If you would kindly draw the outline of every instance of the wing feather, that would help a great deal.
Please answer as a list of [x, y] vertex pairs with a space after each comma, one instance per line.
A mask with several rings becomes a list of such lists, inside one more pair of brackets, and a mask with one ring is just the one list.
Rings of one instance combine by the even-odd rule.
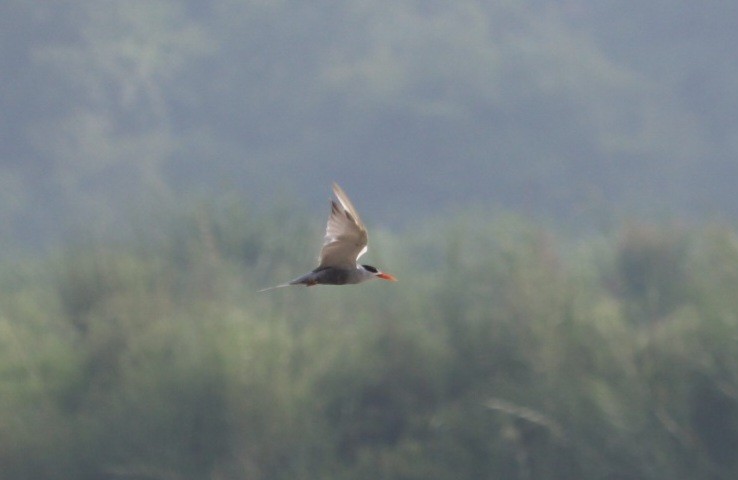
[[328, 220], [322, 249], [319, 258], [319, 267], [355, 268], [358, 258], [367, 251], [368, 234], [354, 206], [346, 194], [335, 182], [333, 190], [339, 202], [331, 201], [331, 213]]

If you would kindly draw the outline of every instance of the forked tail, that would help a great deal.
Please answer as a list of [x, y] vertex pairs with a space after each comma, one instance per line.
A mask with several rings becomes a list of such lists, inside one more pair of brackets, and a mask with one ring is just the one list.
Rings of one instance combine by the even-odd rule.
[[256, 291], [259, 293], [275, 289], [291, 286], [295, 285], [296, 284], [289, 283], [286, 283], [282, 284], [266, 288]]
[[282, 284], [260, 290], [257, 293], [279, 288], [297, 285], [302, 285], [311, 286], [317, 284], [315, 276], [315, 272], [314, 271]]

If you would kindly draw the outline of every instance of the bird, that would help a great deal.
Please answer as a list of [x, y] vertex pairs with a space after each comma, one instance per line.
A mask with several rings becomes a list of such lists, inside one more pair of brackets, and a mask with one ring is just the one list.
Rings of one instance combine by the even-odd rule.
[[394, 282], [398, 281], [395, 276], [381, 271], [374, 266], [358, 263], [358, 259], [368, 250], [368, 233], [353, 204], [342, 188], [334, 181], [333, 186], [333, 192], [338, 201], [331, 199], [331, 212], [328, 219], [322, 247], [319, 256], [319, 264], [315, 269], [308, 273], [283, 284], [259, 290], [259, 292], [296, 285], [312, 286], [317, 285], [339, 285], [356, 284], [377, 278]]

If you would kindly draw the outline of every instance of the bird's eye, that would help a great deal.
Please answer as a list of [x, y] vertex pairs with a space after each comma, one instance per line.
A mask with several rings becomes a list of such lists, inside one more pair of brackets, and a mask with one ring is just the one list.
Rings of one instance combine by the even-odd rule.
[[366, 270], [372, 273], [378, 273], [378, 269], [375, 268], [375, 267], [368, 265], [362, 265]]

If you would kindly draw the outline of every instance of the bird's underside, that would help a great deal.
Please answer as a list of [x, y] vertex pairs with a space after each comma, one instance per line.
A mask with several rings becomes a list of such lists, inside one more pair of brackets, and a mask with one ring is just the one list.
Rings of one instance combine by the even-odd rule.
[[351, 271], [349, 270], [326, 267], [319, 267], [314, 270], [289, 282], [290, 285], [302, 285], [311, 286], [319, 284], [328, 285], [343, 285], [351, 283]]

